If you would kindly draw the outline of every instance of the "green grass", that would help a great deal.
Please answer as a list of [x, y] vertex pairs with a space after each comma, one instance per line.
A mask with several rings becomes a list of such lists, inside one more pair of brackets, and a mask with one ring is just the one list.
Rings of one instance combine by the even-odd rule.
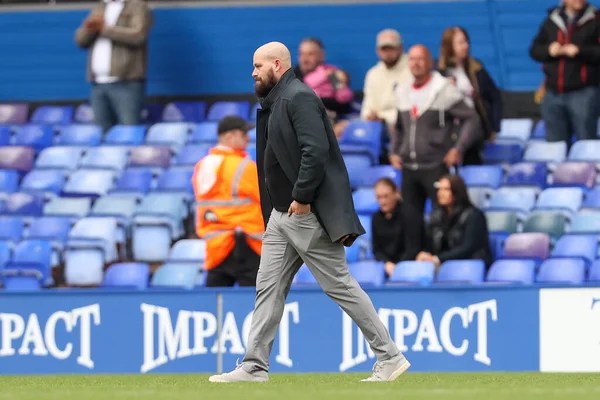
[[600, 374], [485, 373], [477, 374], [433, 374], [408, 373], [393, 383], [358, 383], [366, 374], [272, 374], [270, 382], [258, 384], [212, 384], [207, 382], [207, 375], [158, 375], [72, 376], [0, 377], [0, 399], [31, 400], [103, 400], [138, 399], [151, 400], [164, 399], [183, 400], [228, 399], [243, 400], [284, 400], [353, 399], [368, 400], [372, 398], [389, 399], [419, 399], [423, 400], [432, 399], [456, 400], [463, 399], [494, 400], [541, 399], [545, 400], [560, 399], [595, 400], [600, 399]]

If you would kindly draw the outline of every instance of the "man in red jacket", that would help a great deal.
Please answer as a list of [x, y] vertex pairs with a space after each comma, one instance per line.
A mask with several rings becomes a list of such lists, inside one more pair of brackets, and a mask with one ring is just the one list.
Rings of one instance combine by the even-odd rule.
[[543, 63], [546, 91], [542, 104], [542, 114], [546, 128], [546, 137], [548, 141], [564, 141], [570, 144], [571, 135], [576, 132], [578, 139], [595, 139], [597, 135], [597, 123], [599, 112], [598, 86], [600, 82], [600, 30], [599, 9], [583, 0], [563, 0], [563, 5], [550, 10], [530, 48], [530, 55], [536, 61]]

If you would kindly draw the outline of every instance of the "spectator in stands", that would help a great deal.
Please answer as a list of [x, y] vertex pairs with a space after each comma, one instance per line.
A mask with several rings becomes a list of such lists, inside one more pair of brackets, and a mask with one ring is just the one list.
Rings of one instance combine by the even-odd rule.
[[306, 38], [301, 43], [299, 49], [299, 64], [293, 69], [297, 77], [313, 90], [322, 100], [327, 110], [335, 112], [338, 117], [351, 111], [351, 102], [353, 98], [353, 93], [348, 85], [349, 81], [348, 75], [335, 66], [325, 63], [325, 53], [323, 44], [318, 38]]
[[[392, 138], [390, 161], [393, 166], [403, 169], [402, 192], [404, 200], [422, 218], [427, 197], [431, 198], [436, 206], [436, 190], [434, 184], [449, 171], [449, 167], [459, 164], [466, 149], [468, 149], [482, 137], [480, 118], [474, 109], [466, 104], [458, 88], [438, 72], [433, 70], [433, 60], [428, 49], [422, 45], [416, 45], [409, 50], [409, 66], [414, 79], [412, 85], [401, 86], [397, 89], [398, 113], [397, 122]], [[455, 118], [461, 122], [458, 140], [453, 139]], [[407, 235], [418, 235], [412, 227], [407, 227]]]
[[248, 157], [245, 150], [249, 142], [247, 131], [253, 127], [237, 116], [229, 116], [222, 119], [218, 125], [219, 142], [217, 146], [211, 149], [209, 155], [200, 160], [196, 166], [192, 180], [196, 199], [197, 236], [206, 241], [206, 257], [204, 269], [208, 271], [206, 286], [211, 287], [233, 286], [236, 280], [240, 286], [255, 286], [260, 259], [264, 223], [261, 209], [258, 183], [257, 164]]
[[94, 113], [95, 121], [105, 132], [116, 124], [129, 125], [139, 125], [145, 92], [145, 82], [147, 70], [147, 39], [153, 23], [153, 14], [145, 1], [137, 0], [106, 0], [98, 3], [76, 31], [75, 41], [81, 48], [88, 49], [87, 76], [92, 85], [90, 102]]
[[397, 111], [394, 91], [397, 86], [411, 84], [412, 76], [408, 64], [408, 56], [403, 53], [404, 49], [401, 36], [396, 30], [386, 29], [378, 33], [376, 41], [376, 51], [380, 61], [368, 71], [365, 77], [361, 113], [361, 118], [369, 121], [381, 120], [392, 126], [396, 123]]
[[406, 227], [410, 225], [423, 226], [423, 221], [415, 218], [416, 213], [411, 211], [403, 204], [399, 190], [396, 185], [390, 178], [385, 177], [378, 180], [374, 187], [375, 193], [380, 209], [372, 215], [372, 248], [376, 260], [385, 262], [385, 271], [388, 278], [393, 272], [398, 262], [402, 261], [413, 260], [419, 251], [421, 243], [418, 236], [406, 235]]
[[597, 8], [583, 0], [563, 0], [563, 5], [551, 9], [548, 16], [543, 22], [530, 48], [530, 55], [536, 61], [542, 63], [545, 76], [545, 91], [541, 107], [542, 117], [545, 123], [547, 141], [564, 141], [569, 145], [574, 131], [579, 139], [595, 139], [597, 135], [598, 107], [598, 85], [600, 81], [600, 45], [599, 41], [600, 23], [600, 14]]
[[488, 267], [493, 263], [489, 242], [487, 223], [484, 213], [473, 205], [469, 198], [466, 185], [459, 175], [447, 175], [440, 179], [437, 185], [437, 199], [441, 207], [433, 211], [430, 217], [427, 232], [427, 242], [426, 251], [422, 251], [417, 256], [415, 260], [433, 262], [437, 267], [446, 260], [471, 259], [483, 259]]
[[[440, 57], [437, 64], [438, 70], [442, 75], [449, 77], [463, 95], [464, 100], [467, 105], [474, 107], [481, 120], [485, 140], [493, 140], [500, 129], [502, 114], [502, 102], [501, 95], [493, 80], [480, 61], [471, 57], [469, 36], [463, 27], [450, 27], [443, 32], [440, 53]], [[471, 147], [467, 149], [463, 157], [462, 165], [479, 165], [483, 164], [482, 153], [484, 140], [480, 140]]]

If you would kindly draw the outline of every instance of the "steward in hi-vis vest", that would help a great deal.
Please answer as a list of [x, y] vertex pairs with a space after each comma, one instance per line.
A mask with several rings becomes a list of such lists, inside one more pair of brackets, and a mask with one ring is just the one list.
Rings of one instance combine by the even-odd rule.
[[260, 259], [264, 223], [261, 210], [257, 170], [256, 163], [250, 159], [245, 150], [249, 141], [247, 131], [253, 127], [237, 116], [228, 116], [221, 120], [218, 127], [219, 141], [218, 145], [211, 149], [208, 155], [197, 163], [192, 178], [196, 203], [196, 228], [198, 236], [206, 241], [206, 252], [205, 269], [207, 273], [206, 287], [233, 286], [236, 280], [240, 286], [255, 286]]

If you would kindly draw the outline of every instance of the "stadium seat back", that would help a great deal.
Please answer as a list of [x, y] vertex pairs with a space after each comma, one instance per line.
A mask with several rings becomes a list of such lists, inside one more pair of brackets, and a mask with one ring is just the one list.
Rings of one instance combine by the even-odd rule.
[[7, 146], [3, 147], [0, 147], [0, 169], [15, 170], [22, 173], [25, 173], [29, 171], [33, 168], [35, 157], [35, 151], [32, 147], [16, 146]]
[[95, 121], [94, 117], [94, 113], [92, 108], [90, 104], [81, 104], [76, 107], [73, 119], [73, 122], [83, 124], [91, 124]]
[[206, 113], [206, 102], [182, 102], [171, 102], [166, 105], [163, 111], [161, 120], [164, 122], [201, 122], [204, 120]]
[[505, 185], [510, 186], [532, 186], [544, 189], [547, 185], [548, 169], [545, 163], [529, 162], [522, 162], [509, 166], [509, 167], [505, 177]]
[[52, 198], [44, 207], [44, 215], [69, 217], [76, 218], [85, 217], [90, 211], [92, 202], [90, 198]]
[[172, 161], [172, 166], [194, 166], [203, 158], [208, 155], [211, 147], [208, 145], [189, 144], [182, 148], [175, 156]]
[[489, 201], [489, 210], [500, 211], [509, 211], [527, 213], [532, 210], [536, 202], [536, 196], [537, 190], [533, 188], [522, 188], [502, 187], [493, 193]]
[[525, 161], [536, 162], [544, 162], [557, 164], [565, 161], [567, 153], [567, 145], [564, 141], [558, 142], [531, 141], [525, 150], [524, 159]]
[[206, 257], [206, 244], [204, 240], [198, 239], [184, 239], [176, 242], [171, 249], [167, 258], [169, 263], [178, 262], [193, 262], [202, 263]]
[[31, 119], [31, 123], [42, 124], [67, 125], [71, 123], [73, 119], [74, 110], [74, 106], [39, 106], [33, 113]]
[[108, 146], [92, 147], [88, 149], [82, 159], [80, 164], [81, 168], [88, 169], [103, 169], [117, 171], [124, 169], [128, 161], [128, 149], [124, 147]]
[[195, 130], [191, 134], [190, 142], [195, 143], [200, 143], [212, 145], [216, 145], [218, 138], [218, 122], [204, 122], [196, 125]]
[[36, 193], [31, 193], [17, 192], [9, 195], [6, 199], [4, 207], [4, 214], [17, 216], [32, 217], [36, 217], [41, 216], [44, 204], [44, 196]]
[[545, 212], [537, 211], [532, 213], [531, 213], [525, 222], [523, 228], [523, 232], [538, 232], [547, 233], [553, 241], [562, 235], [565, 231], [567, 224], [566, 218], [563, 214], [556, 212]]
[[510, 234], [512, 233], [516, 233], [518, 228], [518, 219], [516, 213], [510, 212], [497, 211], [485, 212], [489, 232], [504, 233]]
[[173, 168], [166, 171], [158, 178], [156, 189], [158, 191], [175, 191], [193, 193], [192, 178], [195, 169], [191, 168]]
[[59, 195], [66, 183], [66, 176], [64, 172], [59, 170], [31, 170], [24, 178], [21, 184], [21, 191], [25, 192], [42, 193], [54, 195]]
[[190, 264], [171, 264], [167, 263], [158, 268], [154, 273], [151, 279], [151, 287], [168, 287], [190, 289], [195, 288], [198, 271], [198, 267]]
[[99, 126], [83, 124], [78, 124], [76, 125], [69, 125], [62, 128], [57, 139], [57, 144], [65, 146], [87, 146], [91, 147], [100, 145], [102, 138], [102, 130]]
[[437, 283], [458, 283], [479, 284], [484, 281], [485, 271], [485, 263], [481, 260], [449, 260], [442, 263], [438, 272], [436, 279]]
[[148, 169], [136, 168], [131, 169], [126, 169], [119, 178], [116, 183], [115, 188], [112, 192], [135, 192], [143, 194], [148, 192], [151, 187], [153, 179], [152, 171]]
[[245, 119], [249, 116], [250, 106], [249, 102], [242, 101], [238, 102], [230, 101], [221, 101], [213, 104], [209, 109], [207, 117], [207, 120], [212, 121], [217, 121], [221, 120], [225, 116], [235, 115]]
[[570, 226], [569, 232], [576, 234], [593, 234], [600, 235], [600, 212], [596, 211], [592, 212], [588, 211], [589, 212], [582, 212], [575, 215], [571, 221]]
[[566, 162], [558, 165], [553, 174], [552, 179], [552, 186], [578, 186], [587, 189], [593, 188], [596, 183], [596, 178], [597, 176], [595, 164], [587, 162]]
[[128, 262], [130, 263], [117, 263], [112, 265], [106, 272], [104, 279], [103, 286], [108, 287], [120, 287], [133, 288], [142, 290], [148, 287], [150, 276], [150, 268], [148, 264], [144, 263]]
[[14, 104], [0, 104], [0, 124], [12, 124], [16, 125], [25, 124], [27, 121], [29, 110], [29, 105], [25, 103], [18, 103]]
[[139, 146], [132, 149], [130, 156], [129, 165], [135, 167], [154, 167], [167, 168], [170, 163], [171, 151], [168, 147], [162, 146]]
[[104, 170], [81, 169], [74, 172], [69, 178], [64, 187], [63, 195], [68, 196], [75, 196], [98, 197], [106, 194], [113, 186], [115, 182], [115, 175], [114, 171]]
[[360, 261], [362, 262], [349, 263], [348, 268], [350, 273], [361, 286], [373, 286], [378, 287], [383, 285], [385, 276], [384, 271], [384, 265], [382, 262], [374, 261]]
[[435, 267], [433, 263], [416, 261], [405, 261], [397, 264], [397, 265], [392, 275], [389, 280], [389, 283], [415, 284], [428, 285], [433, 282], [435, 273]]
[[19, 182], [19, 175], [16, 171], [12, 170], [0, 170], [0, 192], [6, 194], [13, 193], [18, 190]]
[[583, 283], [586, 269], [584, 260], [580, 259], [548, 259], [542, 263], [539, 269], [536, 281], [539, 283], [546, 283], [579, 284]]
[[73, 171], [78, 167], [82, 154], [81, 148], [73, 147], [57, 146], [59, 147], [51, 147], [43, 150], [36, 159], [35, 166], [36, 169], [56, 169], [69, 171]]
[[15, 243], [21, 240], [25, 224], [23, 220], [18, 217], [0, 216], [0, 240], [5, 241], [9, 241]]
[[355, 191], [354, 191], [352, 195], [355, 208], [358, 214], [371, 214], [379, 210], [379, 205], [376, 198], [374, 190], [370, 188], [361, 188]]
[[598, 251], [598, 238], [594, 235], [571, 235], [567, 234], [562, 236], [558, 239], [551, 252], [550, 257], [561, 258], [582, 258], [588, 266], [596, 258]]
[[509, 235], [504, 244], [503, 253], [503, 257], [508, 258], [528, 258], [540, 260], [544, 260], [549, 257], [550, 247], [550, 238], [547, 233], [531, 232], [529, 233], [517, 233]]
[[149, 145], [168, 145], [178, 149], [183, 147], [186, 143], [189, 135], [195, 128], [195, 124], [180, 122], [166, 122], [160, 123], [151, 126], [146, 137], [146, 143]]
[[146, 127], [142, 125], [115, 125], [107, 133], [104, 142], [105, 145], [110, 145], [135, 146], [140, 145], [144, 142], [144, 138], [146, 133]]
[[505, 259], [507, 260], [498, 260], [493, 263], [488, 273], [487, 278], [487, 282], [506, 283], [518, 283], [527, 285], [535, 283], [535, 273], [536, 265], [535, 261], [531, 260]]
[[464, 166], [459, 169], [459, 173], [469, 188], [470, 187], [482, 187], [496, 189], [503, 183], [503, 170], [501, 166], [497, 165], [485, 165], [483, 166]]
[[43, 125], [25, 125], [17, 128], [14, 137], [14, 144], [18, 146], [28, 146], [34, 148], [37, 153], [48, 147], [52, 146], [54, 139], [54, 132], [52, 127]]

